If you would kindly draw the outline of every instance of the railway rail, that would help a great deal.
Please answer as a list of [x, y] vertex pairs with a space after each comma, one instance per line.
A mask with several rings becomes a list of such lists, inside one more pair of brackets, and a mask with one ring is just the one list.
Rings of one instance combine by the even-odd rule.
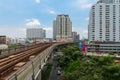
[[33, 56], [37, 56], [40, 52], [44, 51], [44, 50], [52, 45], [51, 43], [47, 43], [43, 44], [40, 44], [33, 48], [28, 50], [26, 50], [18, 54], [5, 58], [1, 60], [0, 61], [0, 80], [6, 80], [4, 79], [12, 73], [16, 71], [16, 69], [14, 69], [16, 64], [20, 63], [21, 62], [26, 62], [26, 64], [29, 60], [30, 62], [30, 57]]
[[[3, 50], [0, 55], [0, 59], [2, 59], [12, 55], [15, 55], [30, 49], [37, 47], [39, 44], [36, 44], [32, 45], [28, 45], [20, 47], [21, 48], [9, 49]], [[43, 44], [45, 43], [40, 43]]]

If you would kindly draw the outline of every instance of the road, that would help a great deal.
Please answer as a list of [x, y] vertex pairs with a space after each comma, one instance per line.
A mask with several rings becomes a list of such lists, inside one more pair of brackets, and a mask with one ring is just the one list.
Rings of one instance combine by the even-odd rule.
[[51, 71], [49, 80], [60, 80], [61, 76], [56, 73], [58, 73], [58, 69], [57, 64], [58, 63], [57, 60], [57, 55], [54, 55], [53, 60], [53, 66]]

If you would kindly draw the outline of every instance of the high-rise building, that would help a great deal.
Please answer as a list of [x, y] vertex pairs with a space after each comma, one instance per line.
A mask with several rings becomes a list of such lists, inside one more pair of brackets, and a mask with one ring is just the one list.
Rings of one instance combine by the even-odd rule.
[[56, 19], [56, 20], [53, 21], [53, 39], [57, 41], [58, 42], [68, 42], [72, 40], [72, 23], [70, 19], [69, 15], [67, 15], [61, 14], [63, 15], [58, 15]]
[[26, 32], [27, 34], [27, 39], [32, 39], [30, 40], [35, 39], [39, 39], [47, 37], [46, 36], [46, 31], [44, 29], [40, 28], [28, 28]]
[[120, 42], [120, 0], [99, 0], [97, 3], [92, 6], [90, 13], [90, 17], [88, 31], [88, 35], [89, 41], [109, 41]]
[[76, 33], [78, 32], [72, 32], [72, 36], [73, 42], [79, 42], [79, 34]]
[[120, 3], [120, 0], [100, 0], [96, 3]]
[[46, 30], [43, 30], [42, 35], [43, 33], [43, 38], [46, 38]]

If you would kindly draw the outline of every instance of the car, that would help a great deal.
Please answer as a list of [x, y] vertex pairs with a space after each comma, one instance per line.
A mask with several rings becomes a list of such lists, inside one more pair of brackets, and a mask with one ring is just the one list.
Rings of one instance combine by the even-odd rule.
[[57, 75], [61, 75], [61, 71], [59, 69], [57, 72]]

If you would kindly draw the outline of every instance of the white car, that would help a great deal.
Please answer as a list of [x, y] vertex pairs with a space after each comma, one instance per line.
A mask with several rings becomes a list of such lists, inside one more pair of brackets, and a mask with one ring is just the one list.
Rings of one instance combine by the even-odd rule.
[[59, 69], [57, 72], [57, 75], [61, 75], [61, 71]]

